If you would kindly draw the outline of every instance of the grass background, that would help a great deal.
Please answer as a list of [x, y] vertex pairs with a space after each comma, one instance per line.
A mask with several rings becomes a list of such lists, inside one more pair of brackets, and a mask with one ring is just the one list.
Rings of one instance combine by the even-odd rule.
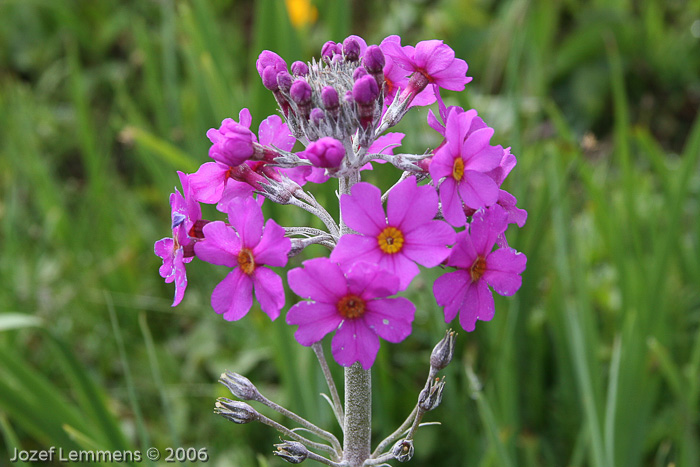
[[[443, 424], [419, 430], [413, 465], [476, 466], [700, 466], [698, 411], [700, 384], [700, 4], [692, 1], [480, 0], [322, 1], [232, 0], [87, 1], [1, 0], [0, 9], [0, 465], [16, 449], [136, 449], [176, 447], [207, 448], [213, 466], [284, 465], [270, 454], [278, 433], [259, 425], [236, 426], [212, 414], [215, 398], [226, 393], [215, 381], [225, 368], [246, 374], [270, 397], [325, 427], [333, 427], [332, 413], [318, 395], [325, 386], [309, 349], [296, 345], [283, 319], [272, 323], [256, 309], [243, 321], [228, 325], [209, 308], [209, 293], [227, 271], [194, 261], [188, 269], [190, 284], [183, 304], [171, 309], [172, 286], [161, 283], [152, 242], [169, 234], [169, 194], [178, 182], [175, 170], [191, 172], [208, 159], [206, 130], [248, 106], [255, 124], [275, 111], [273, 99], [261, 86], [253, 64], [261, 49], [273, 49], [290, 62], [318, 55], [322, 43], [356, 33], [375, 44], [388, 34], [401, 34], [404, 44], [441, 37], [468, 63], [473, 81], [464, 93], [447, 93], [448, 102], [474, 108], [496, 129], [495, 142], [511, 147], [519, 163], [505, 184], [530, 215], [525, 228], [509, 232], [509, 242], [529, 257], [522, 288], [514, 298], [497, 298], [495, 319], [459, 336], [456, 360], [445, 371], [448, 382], [442, 406], [426, 418]], [[383, 439], [406, 417], [425, 378], [429, 351], [446, 329], [430, 292], [436, 271], [425, 271], [409, 292], [419, 308], [412, 336], [399, 345], [383, 345], [374, 368], [374, 440]], [[437, 134], [426, 130], [424, 108], [402, 121], [406, 150], [420, 152], [439, 143]], [[287, 225], [307, 220], [292, 208], [267, 212]], [[381, 186], [392, 184], [395, 173], [379, 171], [371, 176]]]

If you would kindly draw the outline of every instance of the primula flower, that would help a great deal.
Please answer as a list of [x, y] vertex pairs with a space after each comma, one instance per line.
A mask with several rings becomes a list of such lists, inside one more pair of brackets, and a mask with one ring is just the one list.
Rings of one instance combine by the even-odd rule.
[[251, 309], [253, 290], [263, 312], [273, 320], [277, 318], [285, 300], [284, 291], [281, 278], [266, 266], [281, 267], [286, 265], [291, 242], [285, 235], [284, 229], [270, 219], [263, 226], [264, 218], [260, 208], [253, 198], [231, 200], [227, 210], [230, 226], [221, 221], [217, 221], [206, 224], [203, 228], [205, 239], [195, 244], [195, 252], [198, 258], [213, 264], [226, 266], [235, 268], [214, 288], [211, 299], [212, 306], [217, 313], [222, 314], [226, 320], [233, 321], [241, 319]]
[[351, 266], [337, 264], [326, 258], [317, 258], [303, 262], [303, 268], [292, 269], [288, 274], [289, 287], [298, 295], [311, 300], [297, 303], [287, 312], [286, 323], [299, 326], [294, 336], [300, 344], [307, 346], [319, 341], [329, 332], [336, 330], [331, 345], [332, 355], [341, 366], [349, 366], [358, 361], [366, 371], [374, 362], [380, 345], [379, 337], [393, 343], [400, 342], [411, 333], [411, 324], [414, 318], [415, 306], [405, 297], [388, 298], [399, 291], [399, 279], [373, 263], [359, 262]]
[[315, 167], [324, 168], [336, 168], [340, 166], [345, 155], [345, 149], [342, 143], [334, 138], [330, 137], [323, 137], [313, 142], [303, 152], [302, 157], [308, 159]]
[[201, 220], [201, 209], [198, 203], [193, 199], [187, 174], [177, 171], [183, 188], [184, 196], [176, 189], [170, 196], [172, 227], [172, 237], [167, 237], [157, 241], [154, 246], [154, 253], [162, 259], [163, 263], [159, 269], [160, 276], [164, 278], [166, 283], [175, 283], [175, 294], [172, 306], [178, 305], [183, 298], [187, 285], [187, 279], [185, 265], [193, 260], [193, 248], [194, 240], [190, 238], [188, 234], [196, 221]]
[[462, 203], [473, 210], [494, 204], [498, 198], [498, 185], [487, 173], [499, 166], [504, 152], [502, 146], [491, 146], [489, 142], [494, 130], [483, 125], [475, 110], [460, 113], [454, 109], [448, 114], [445, 132], [445, 143], [438, 148], [429, 166], [430, 175], [436, 183], [444, 178], [439, 186], [440, 198], [444, 219], [454, 226], [462, 226], [467, 222]]
[[209, 156], [216, 161], [229, 166], [237, 166], [249, 159], [256, 152], [253, 144], [256, 140], [255, 136], [249, 129], [252, 119], [248, 109], [243, 109], [239, 115], [239, 122], [235, 122], [233, 119], [229, 118], [224, 119], [219, 129], [210, 128], [207, 132], [207, 136], [213, 144], [209, 151]]
[[[403, 67], [393, 60], [393, 58], [386, 53], [387, 44], [394, 43], [400, 47], [400, 37], [396, 35], [386, 37], [379, 46], [385, 55], [385, 64], [383, 69], [384, 79], [384, 87], [385, 105], [388, 106], [392, 104], [399, 90], [405, 89], [408, 87], [410, 71]], [[425, 106], [433, 104], [436, 100], [435, 92], [432, 86], [427, 86], [415, 95], [414, 95], [408, 107], [419, 106]]]
[[494, 314], [494, 301], [489, 285], [500, 295], [511, 296], [520, 288], [522, 281], [520, 274], [524, 271], [526, 264], [526, 255], [509, 248], [502, 248], [492, 251], [497, 239], [507, 229], [507, 214], [501, 207], [496, 205], [488, 209], [478, 211], [474, 216], [468, 230], [460, 232], [447, 262], [448, 266], [457, 267], [456, 271], [444, 274], [435, 281], [433, 289], [438, 305], [444, 306], [445, 322], [451, 322], [459, 312], [460, 325], [467, 331], [473, 331], [477, 320], [490, 321]]
[[376, 264], [399, 277], [401, 289], [405, 289], [420, 270], [415, 263], [428, 267], [434, 267], [441, 263], [449, 254], [448, 246], [454, 242], [455, 234], [452, 228], [444, 222], [433, 220], [438, 210], [437, 195], [431, 186], [417, 186], [415, 177], [410, 177], [394, 187], [388, 195], [387, 216], [382, 206], [380, 189], [368, 183], [358, 183], [352, 187], [350, 195], [342, 195], [340, 201], [342, 215], [345, 223], [359, 234], [347, 234], [342, 236], [331, 254], [331, 260], [341, 263], [351, 263], [357, 261], [367, 261]]

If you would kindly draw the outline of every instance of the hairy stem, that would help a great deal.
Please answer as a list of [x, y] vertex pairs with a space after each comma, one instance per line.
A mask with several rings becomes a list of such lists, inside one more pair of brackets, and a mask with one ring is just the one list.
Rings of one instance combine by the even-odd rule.
[[343, 460], [347, 461], [350, 467], [357, 467], [362, 466], [365, 460], [369, 459], [371, 446], [371, 370], [363, 370], [360, 364], [356, 362], [352, 366], [345, 368], [345, 401], [344, 456]]

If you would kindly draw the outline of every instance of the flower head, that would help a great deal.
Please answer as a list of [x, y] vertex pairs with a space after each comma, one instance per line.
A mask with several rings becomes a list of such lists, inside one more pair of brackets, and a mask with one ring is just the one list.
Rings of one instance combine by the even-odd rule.
[[431, 186], [417, 186], [415, 177], [409, 177], [394, 188], [388, 195], [387, 215], [382, 207], [380, 190], [369, 183], [359, 183], [353, 186], [350, 195], [342, 195], [340, 201], [343, 218], [349, 227], [359, 233], [343, 235], [331, 255], [331, 260], [342, 263], [351, 263], [355, 261], [368, 261], [376, 264], [399, 277], [401, 289], [405, 289], [419, 271], [416, 263], [429, 267], [434, 267], [441, 263], [449, 254], [448, 246], [454, 242], [455, 233], [449, 225], [441, 221], [433, 220], [437, 212], [437, 195]]
[[212, 307], [228, 321], [240, 320], [251, 309], [253, 292], [264, 312], [273, 320], [277, 318], [285, 300], [281, 278], [266, 266], [281, 267], [286, 265], [288, 253], [291, 249], [291, 241], [285, 237], [284, 229], [270, 219], [263, 225], [264, 219], [261, 209], [253, 198], [231, 200], [227, 209], [230, 226], [221, 221], [211, 222], [203, 227], [205, 239], [194, 246], [197, 257], [210, 263], [234, 268], [214, 289], [211, 300]]
[[525, 255], [509, 248], [502, 248], [492, 251], [497, 239], [507, 229], [507, 214], [499, 205], [490, 208], [476, 212], [468, 230], [458, 233], [456, 243], [447, 262], [448, 266], [456, 267], [456, 271], [445, 274], [435, 281], [433, 289], [438, 305], [443, 306], [446, 322], [452, 321], [459, 312], [460, 325], [467, 331], [473, 331], [477, 320], [490, 321], [494, 314], [494, 301], [489, 285], [500, 295], [511, 296], [520, 288], [522, 281], [520, 274], [524, 271], [526, 263]]
[[224, 119], [219, 129], [211, 129], [207, 131], [207, 136], [213, 144], [209, 151], [209, 156], [216, 161], [224, 164], [228, 166], [237, 166], [249, 159], [255, 152], [253, 144], [256, 140], [255, 136], [249, 129], [252, 118], [247, 108], [240, 111], [239, 123], [230, 118]]
[[291, 325], [299, 325], [294, 337], [301, 344], [307, 346], [319, 341], [331, 331], [336, 331], [331, 344], [332, 355], [341, 366], [349, 366], [356, 362], [360, 363], [364, 369], [369, 369], [374, 362], [380, 345], [379, 337], [393, 343], [400, 342], [411, 333], [411, 324], [414, 318], [415, 306], [405, 297], [387, 298], [399, 292], [399, 279], [373, 263], [359, 262], [351, 266], [337, 264], [326, 258], [317, 258], [303, 262], [303, 268], [292, 269], [288, 274], [289, 287], [298, 295], [311, 300], [297, 303], [288, 312], [286, 322]]

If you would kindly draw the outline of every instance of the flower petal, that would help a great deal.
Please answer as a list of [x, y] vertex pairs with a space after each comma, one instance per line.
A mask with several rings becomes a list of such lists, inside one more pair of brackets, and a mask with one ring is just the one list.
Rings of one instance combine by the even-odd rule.
[[469, 287], [471, 280], [468, 273], [462, 269], [442, 275], [436, 279], [433, 286], [433, 291], [437, 304], [444, 307], [445, 322], [449, 323], [455, 318], [463, 303], [467, 287]]
[[252, 276], [255, 296], [260, 304], [262, 311], [268, 315], [273, 322], [278, 317], [281, 309], [284, 305], [285, 301], [285, 295], [282, 280], [275, 272], [265, 267], [257, 267]]
[[470, 236], [477, 254], [485, 256], [490, 253], [494, 246], [499, 235], [503, 233], [507, 227], [507, 214], [504, 209], [499, 206], [494, 206], [488, 209], [477, 211], [474, 215], [469, 228]]
[[346, 319], [341, 324], [332, 340], [331, 347], [332, 353], [337, 363], [343, 366], [350, 366], [356, 362], [360, 362], [363, 369], [368, 370], [374, 362], [380, 346], [379, 339], [376, 333], [369, 328], [362, 319], [358, 319], [350, 320]]
[[208, 162], [201, 165], [197, 172], [190, 175], [189, 180], [190, 187], [193, 193], [194, 199], [201, 202], [212, 204], [219, 202], [224, 189], [228, 168], [224, 165], [217, 162]]
[[399, 289], [399, 278], [395, 275], [390, 273], [384, 268], [374, 262], [366, 262], [363, 261], [354, 263], [352, 266], [342, 268], [345, 272], [349, 292], [360, 296], [367, 301], [378, 297], [385, 297], [396, 294]]
[[506, 249], [502, 248], [492, 252], [486, 259], [487, 266], [482, 278], [499, 294], [503, 296], [510, 296], [519, 290], [522, 283], [522, 279], [520, 275], [525, 269], [527, 259], [525, 255], [512, 249]]
[[389, 192], [387, 204], [387, 221], [389, 225], [400, 228], [404, 234], [420, 225], [430, 221], [434, 218], [438, 210], [438, 198], [436, 190], [431, 185], [417, 186], [416, 177], [409, 177], [397, 185]]
[[367, 302], [368, 311], [364, 316], [365, 321], [379, 336], [388, 341], [393, 343], [397, 343], [405, 339], [411, 332], [411, 324], [413, 321], [415, 313], [415, 305], [409, 300], [403, 297], [382, 299]]
[[436, 220], [425, 223], [405, 234], [405, 242], [402, 251], [408, 258], [426, 267], [432, 268], [443, 262], [450, 254], [450, 249], [446, 246], [451, 245], [455, 242], [455, 233], [453, 228], [445, 222]]
[[230, 321], [235, 321], [240, 319], [247, 314], [252, 305], [252, 292], [253, 282], [251, 278], [240, 270], [240, 268], [235, 268], [216, 286], [212, 294], [211, 301], [211, 305], [216, 312], [223, 315], [224, 319]]
[[466, 225], [466, 218], [460, 197], [458, 195], [458, 188], [454, 179], [450, 177], [444, 179], [440, 185], [439, 194], [443, 216], [447, 222], [456, 227], [460, 227]]
[[466, 331], [470, 332], [474, 330], [477, 319], [485, 321], [490, 321], [493, 317], [495, 308], [492, 294], [484, 280], [480, 280], [470, 284], [465, 294], [464, 300], [461, 307], [459, 320], [461, 325]]
[[285, 237], [285, 230], [272, 219], [267, 220], [260, 242], [253, 248], [253, 254], [256, 263], [263, 264], [275, 267], [282, 267], [286, 265], [288, 260], [288, 255], [291, 249], [291, 240]]
[[241, 248], [240, 241], [235, 231], [221, 221], [216, 221], [206, 224], [202, 229], [205, 239], [201, 241], [196, 242], [194, 246], [196, 256], [202, 260], [217, 265], [222, 265], [230, 267], [234, 267], [238, 264], [237, 260]]
[[457, 233], [455, 245], [451, 250], [450, 256], [446, 265], [465, 269], [469, 269], [477, 258], [478, 253], [474, 246], [472, 239], [467, 230]]
[[252, 248], [258, 244], [261, 238], [262, 234], [264, 219], [261, 208], [253, 198], [246, 198], [240, 199], [232, 199], [227, 208], [229, 221], [239, 235], [243, 247]]
[[316, 342], [320, 341], [325, 335], [337, 328], [342, 321], [342, 316], [340, 316], [334, 304], [318, 303], [304, 301], [298, 303], [291, 307], [287, 313], [286, 320], [287, 324], [300, 326], [294, 334], [297, 341], [302, 345], [309, 346]]
[[477, 209], [495, 204], [498, 198], [498, 187], [491, 177], [480, 172], [468, 170], [464, 172], [464, 176], [458, 185], [459, 193], [462, 200], [466, 206], [473, 209]]
[[340, 201], [342, 218], [351, 229], [363, 234], [375, 236], [379, 234], [386, 226], [386, 220], [384, 211], [381, 201], [381, 192], [378, 188], [368, 183], [361, 182], [356, 184], [352, 187], [350, 195], [345, 194], [341, 196]]
[[337, 263], [353, 263], [357, 261], [366, 261], [375, 263], [379, 261], [382, 256], [376, 237], [351, 234], [345, 234], [339, 239], [338, 243], [330, 255], [331, 260]]
[[297, 295], [303, 298], [308, 298], [318, 302], [329, 303], [335, 305], [339, 298], [347, 294], [347, 286], [345, 277], [342, 271], [338, 265], [327, 258], [316, 258], [303, 262], [303, 268], [296, 268], [289, 271], [287, 278], [289, 286]]

